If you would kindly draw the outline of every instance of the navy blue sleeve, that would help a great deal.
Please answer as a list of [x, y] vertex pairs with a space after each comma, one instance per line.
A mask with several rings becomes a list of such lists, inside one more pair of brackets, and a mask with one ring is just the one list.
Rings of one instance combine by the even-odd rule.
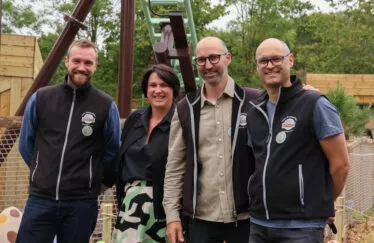
[[36, 128], [37, 130], [38, 123], [36, 111], [36, 93], [34, 93], [30, 98], [26, 106], [22, 123], [19, 141], [19, 151], [22, 157], [28, 166], [30, 167], [31, 162], [35, 144]]
[[325, 138], [345, 132], [344, 131], [337, 108], [329, 101], [329, 100], [322, 96], [317, 101], [314, 108], [313, 115], [313, 128], [315, 133], [318, 140], [322, 140]]
[[118, 151], [119, 150], [121, 134], [120, 119], [118, 109], [115, 103], [112, 101], [108, 114], [107, 119], [104, 126], [104, 150], [103, 157], [104, 177], [103, 184], [110, 186], [114, 185], [115, 175], [115, 158]]
[[107, 119], [105, 122], [104, 129], [104, 160], [112, 160], [115, 156], [118, 151], [120, 143], [121, 134], [120, 119], [118, 109], [115, 103], [113, 102], [112, 102]]

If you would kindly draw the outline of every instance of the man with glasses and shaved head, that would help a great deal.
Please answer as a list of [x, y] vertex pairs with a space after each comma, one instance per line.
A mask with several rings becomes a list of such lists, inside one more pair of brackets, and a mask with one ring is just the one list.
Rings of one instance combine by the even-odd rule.
[[[228, 67], [231, 61], [231, 54], [222, 40], [215, 37], [206, 37], [199, 42], [196, 48], [196, 63], [200, 74], [204, 81], [202, 88], [189, 94], [179, 102], [171, 124], [168, 160], [166, 170], [163, 205], [165, 210], [167, 222], [167, 235], [170, 243], [183, 242], [204, 243], [209, 242], [248, 243], [249, 231], [248, 197], [246, 190], [248, 179], [253, 170], [253, 158], [250, 149], [247, 145], [247, 136], [246, 115], [250, 100], [259, 96], [259, 90], [239, 87], [228, 74]], [[181, 214], [190, 221], [184, 225], [184, 231], [188, 229], [188, 239], [185, 239], [182, 233]]]
[[266, 91], [256, 100], [251, 101], [247, 116], [248, 138], [248, 144], [253, 150], [255, 158], [255, 170], [248, 182], [251, 221], [249, 242], [258, 243], [272, 242], [283, 243], [299, 242], [316, 243], [322, 243], [324, 239], [323, 234], [326, 222], [332, 225], [334, 214], [334, 201], [342, 191], [349, 168], [348, 156], [343, 129], [337, 109], [321, 93], [303, 89], [300, 79], [294, 75], [290, 76], [290, 70], [294, 63], [294, 57], [285, 43], [279, 39], [271, 38], [262, 42], [258, 47], [256, 53], [256, 63], [258, 73], [263, 82]]

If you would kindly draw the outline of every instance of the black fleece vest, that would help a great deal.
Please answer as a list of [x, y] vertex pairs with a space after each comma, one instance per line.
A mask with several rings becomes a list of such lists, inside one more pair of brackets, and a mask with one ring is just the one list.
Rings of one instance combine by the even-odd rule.
[[[247, 181], [254, 168], [254, 160], [253, 155], [250, 149], [247, 145], [247, 132], [246, 125], [237, 119], [246, 116], [249, 108], [249, 101], [258, 97], [260, 93], [259, 90], [251, 88], [242, 88], [235, 84], [235, 94], [232, 104], [232, 119], [231, 123], [232, 131], [231, 137], [232, 141], [232, 148], [234, 152], [233, 163], [233, 186], [235, 207], [234, 218], [240, 213], [248, 211]], [[201, 89], [189, 94], [179, 102], [177, 107], [179, 119], [181, 124], [186, 145], [186, 161], [183, 191], [183, 200], [182, 198], [183, 209], [182, 213], [189, 217], [194, 217], [199, 186], [197, 185], [200, 172], [200, 163], [197, 159], [199, 150], [198, 146], [199, 136], [199, 129], [201, 101]], [[194, 174], [196, 168], [197, 175]]]
[[83, 87], [74, 90], [65, 83], [42, 88], [37, 91], [36, 101], [36, 105], [38, 125], [36, 133], [35, 146], [32, 162], [30, 168], [30, 194], [32, 195], [54, 200], [63, 200], [92, 199], [97, 197], [100, 189], [100, 183], [102, 179], [102, 165], [104, 141], [103, 131], [112, 99], [106, 94], [100, 91], [89, 83]]
[[254, 217], [262, 219], [311, 219], [326, 218], [334, 215], [332, 178], [329, 172], [329, 164], [313, 131], [313, 112], [315, 104], [321, 94], [316, 92], [303, 90], [300, 80], [294, 76], [291, 76], [292, 86], [288, 88], [282, 87], [279, 100], [277, 104], [271, 131], [269, 128], [266, 107], [268, 97], [265, 93], [258, 99], [252, 102], [253, 106], [249, 111], [247, 121], [256, 162], [256, 169], [249, 181], [249, 193], [251, 202], [250, 213]]

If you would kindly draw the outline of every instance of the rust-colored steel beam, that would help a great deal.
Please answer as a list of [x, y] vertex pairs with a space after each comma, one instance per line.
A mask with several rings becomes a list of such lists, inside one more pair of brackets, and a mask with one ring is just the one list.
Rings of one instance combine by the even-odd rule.
[[162, 27], [161, 37], [160, 41], [153, 45], [156, 58], [156, 62], [158, 63], [162, 63], [166, 64], [170, 66], [170, 58], [169, 60], [170, 55], [169, 51], [173, 50], [174, 39], [172, 30], [169, 22], [168, 24], [163, 24]]
[[45, 86], [49, 83], [58, 67], [68, 48], [74, 39], [78, 31], [93, 5], [96, 0], [80, 0], [77, 5], [73, 13], [71, 18], [69, 18], [67, 23], [64, 29], [57, 40], [37, 76], [35, 80], [22, 101], [15, 115], [18, 116], [22, 116], [27, 102], [31, 95], [38, 89]]
[[[28, 100], [33, 93], [38, 89], [48, 84], [52, 78], [60, 63], [65, 53], [77, 34], [79, 28], [83, 26], [82, 22], [83, 22], [90, 11], [95, 0], [80, 0], [76, 6], [71, 17], [67, 18], [68, 21], [64, 29], [60, 35], [53, 48], [47, 57], [45, 62], [38, 74], [32, 85], [16, 111], [15, 116], [22, 116]], [[4, 161], [12, 147], [17, 138], [19, 133], [19, 129], [7, 129], [3, 134], [0, 141], [0, 164]]]
[[121, 0], [121, 21], [120, 44], [119, 71], [118, 86], [118, 107], [121, 118], [127, 118], [131, 111], [132, 88], [133, 78], [134, 56], [134, 44], [135, 22], [135, 0]]
[[[191, 56], [192, 51], [188, 43], [184, 25], [183, 17], [182, 12], [170, 12], [169, 15], [170, 23], [162, 23], [161, 40], [154, 45], [154, 49], [157, 63], [162, 63], [170, 65], [170, 59], [179, 59], [179, 63], [184, 85], [185, 92], [190, 92], [196, 90], [197, 86], [195, 80], [195, 76], [192, 65]], [[173, 47], [175, 43], [175, 48]]]
[[185, 91], [189, 92], [193, 91], [197, 89], [195, 78], [192, 65], [191, 56], [189, 52], [189, 48], [186, 34], [184, 24], [182, 12], [170, 12], [169, 15], [170, 20], [173, 33], [175, 46], [179, 60], [180, 64], [181, 71], [184, 83]]
[[162, 42], [157, 42], [154, 46], [153, 48], [155, 53], [156, 61], [156, 63], [161, 63], [166, 64], [170, 66], [170, 60], [168, 59], [169, 51], [166, 43]]

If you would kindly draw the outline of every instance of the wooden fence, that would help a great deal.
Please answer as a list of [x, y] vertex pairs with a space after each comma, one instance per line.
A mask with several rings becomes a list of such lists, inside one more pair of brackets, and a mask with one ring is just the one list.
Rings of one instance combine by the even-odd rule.
[[327, 93], [329, 89], [335, 89], [340, 81], [341, 84], [347, 93], [353, 95], [359, 104], [374, 104], [374, 75], [356, 74], [320, 74], [306, 73], [306, 83], [311, 85], [315, 87], [324, 93]]

